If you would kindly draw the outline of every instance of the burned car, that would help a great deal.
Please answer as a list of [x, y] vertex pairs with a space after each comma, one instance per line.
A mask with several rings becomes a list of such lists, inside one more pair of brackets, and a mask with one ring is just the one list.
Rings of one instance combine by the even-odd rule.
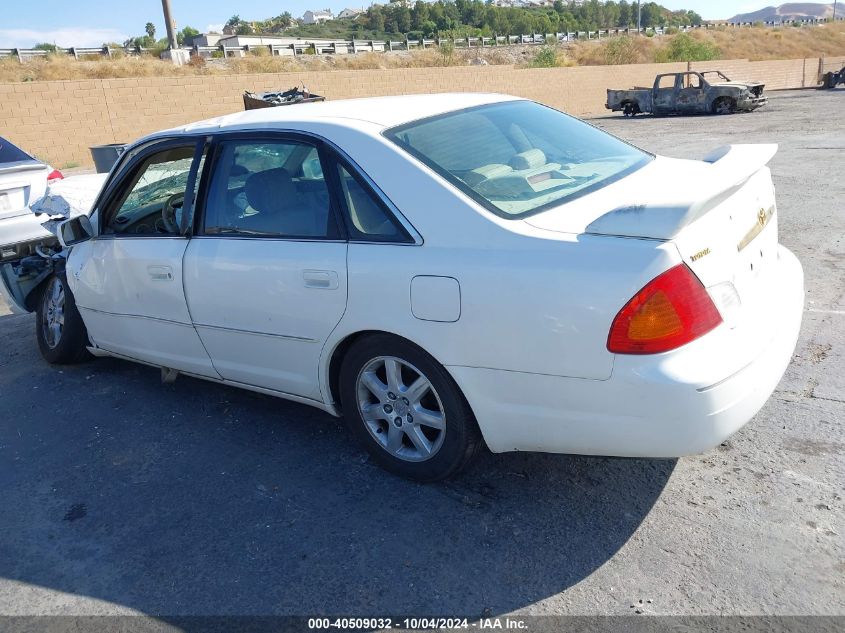
[[754, 82], [732, 81], [720, 71], [662, 73], [656, 77], [652, 88], [637, 87], [626, 90], [608, 90], [606, 107], [613, 112], [620, 111], [629, 118], [641, 113], [652, 113], [659, 116], [677, 114], [728, 114], [736, 112], [750, 112], [766, 104], [768, 99], [763, 94], [764, 84]]

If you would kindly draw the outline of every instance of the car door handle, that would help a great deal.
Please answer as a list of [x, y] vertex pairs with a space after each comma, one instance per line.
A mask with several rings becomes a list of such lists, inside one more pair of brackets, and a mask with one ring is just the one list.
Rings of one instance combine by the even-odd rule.
[[339, 285], [337, 273], [335, 271], [315, 270], [304, 270], [302, 274], [305, 286], [309, 288], [320, 289], [337, 289]]
[[151, 279], [157, 281], [170, 281], [174, 278], [172, 269], [170, 266], [158, 265], [151, 265], [146, 268]]

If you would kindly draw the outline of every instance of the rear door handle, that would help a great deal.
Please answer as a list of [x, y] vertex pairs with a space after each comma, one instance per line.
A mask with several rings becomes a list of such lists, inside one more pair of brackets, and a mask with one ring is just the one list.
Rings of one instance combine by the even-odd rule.
[[309, 288], [320, 289], [327, 289], [332, 290], [337, 289], [339, 285], [337, 273], [335, 271], [317, 270], [304, 270], [302, 274], [305, 286]]
[[157, 281], [172, 281], [174, 277], [172, 267], [163, 265], [151, 265], [146, 268], [151, 279]]

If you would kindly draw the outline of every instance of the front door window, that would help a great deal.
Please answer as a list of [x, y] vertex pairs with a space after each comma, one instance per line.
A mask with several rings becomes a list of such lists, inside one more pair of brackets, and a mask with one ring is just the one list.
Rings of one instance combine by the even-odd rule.
[[122, 197], [110, 213], [103, 230], [103, 234], [149, 236], [179, 235], [187, 224], [183, 211], [186, 192], [197, 147], [192, 144], [188, 146], [171, 148], [153, 154], [146, 158], [130, 177]]

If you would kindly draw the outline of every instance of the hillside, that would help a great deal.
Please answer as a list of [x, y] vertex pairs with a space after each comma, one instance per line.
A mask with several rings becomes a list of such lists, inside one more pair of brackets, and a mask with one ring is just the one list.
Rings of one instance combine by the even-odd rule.
[[386, 53], [363, 53], [355, 55], [301, 55], [297, 57], [270, 57], [265, 48], [243, 58], [196, 60], [181, 68], [147, 55], [139, 57], [96, 57], [78, 61], [66, 55], [51, 55], [21, 63], [14, 58], [0, 59], [0, 83], [77, 79], [188, 75], [208, 76], [234, 74], [337, 70], [454, 66], [479, 64], [529, 66], [534, 67], [649, 63], [653, 62], [737, 59], [761, 60], [845, 56], [845, 22], [833, 25], [777, 28], [727, 28], [655, 37], [621, 37], [556, 46], [510, 46], [464, 49], [448, 47]]
[[[777, 7], [771, 6], [749, 13], [737, 14], [727, 21], [732, 22], [756, 22], [789, 21], [813, 18], [820, 19], [828, 19], [832, 17], [834, 9], [832, 4], [808, 3], [786, 3]], [[836, 11], [837, 17], [845, 17], [845, 3], [839, 3]]]

